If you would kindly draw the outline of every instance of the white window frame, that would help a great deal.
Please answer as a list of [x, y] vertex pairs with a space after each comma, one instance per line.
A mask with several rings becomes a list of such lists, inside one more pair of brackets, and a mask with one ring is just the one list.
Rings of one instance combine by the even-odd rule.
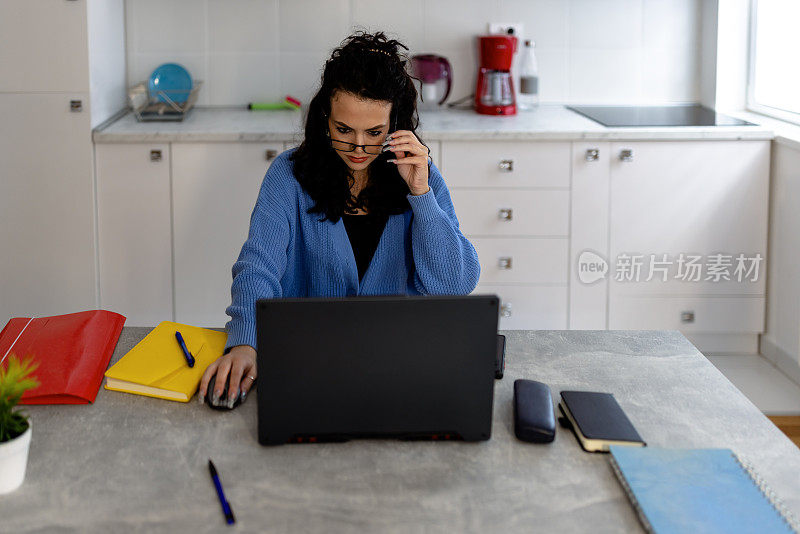
[[755, 76], [755, 56], [757, 25], [756, 24], [758, 0], [751, 0], [750, 7], [750, 25], [748, 50], [748, 72], [746, 92], [746, 109], [750, 111], [800, 125], [800, 114], [795, 113], [757, 103], [754, 96]]

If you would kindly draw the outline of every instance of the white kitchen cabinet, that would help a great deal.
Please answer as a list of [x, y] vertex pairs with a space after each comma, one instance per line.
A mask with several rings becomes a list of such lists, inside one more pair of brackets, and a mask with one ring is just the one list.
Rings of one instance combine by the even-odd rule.
[[[609, 166], [610, 148], [608, 142], [574, 142], [572, 146], [571, 158], [572, 164], [572, 180], [570, 217], [569, 302], [569, 329], [603, 329], [607, 328], [608, 270], [608, 224], [610, 171]], [[607, 276], [602, 276], [605, 267]]]
[[[700, 350], [712, 351], [724, 346], [729, 351], [732, 344], [723, 337], [749, 335], [752, 341], [763, 330], [765, 286], [770, 145], [768, 141], [673, 141], [667, 142], [613, 142], [608, 145], [608, 212], [607, 216], [608, 306], [607, 326], [611, 329], [678, 329], [704, 340]], [[688, 279], [681, 277], [679, 261], [695, 257], [701, 271]], [[580, 245], [601, 252], [606, 239], [599, 233]], [[738, 279], [735, 262], [741, 254], [744, 268], [754, 270]], [[728, 279], [716, 280], [710, 266], [715, 263]], [[597, 198], [602, 200], [602, 171], [598, 170]], [[573, 227], [584, 211], [573, 204]], [[602, 213], [597, 212], [596, 223], [603, 228]], [[579, 178], [575, 184], [577, 192], [580, 188]], [[751, 348], [753, 342], [741, 344]]]
[[0, 325], [15, 316], [41, 316], [75, 312], [95, 307], [94, 217], [92, 175], [92, 147], [88, 113], [69, 112], [69, 98], [84, 99], [88, 97], [86, 93], [55, 94], [0, 93], [0, 115], [3, 125], [0, 131], [0, 248]]
[[[573, 143], [531, 142], [523, 144], [484, 143], [486, 152], [467, 142], [433, 143], [464, 234], [477, 248], [482, 274], [474, 293], [495, 293], [501, 297], [500, 329], [578, 328], [647, 329], [680, 329], [703, 349], [749, 347], [763, 329], [764, 299], [763, 275], [754, 282], [644, 282], [615, 282], [615, 258], [620, 254], [765, 254], [769, 143], [764, 141], [602, 142], [581, 141]], [[286, 148], [288, 143], [171, 143], [157, 173], [134, 152], [149, 156], [150, 146], [98, 144], [102, 304], [114, 293], [103, 274], [124, 269], [123, 248], [151, 258], [148, 264], [129, 275], [140, 277], [115, 290], [121, 301], [128, 299], [130, 321], [151, 325], [168, 318], [201, 326], [221, 327], [228, 319], [224, 312], [230, 301], [231, 268], [247, 235], [249, 218], [270, 159]], [[580, 280], [578, 258], [586, 251], [608, 266], [604, 275], [589, 283]], [[123, 167], [113, 191], [105, 177], [113, 166]], [[112, 196], [128, 204], [110, 212], [103, 209]], [[138, 190], [126, 191], [124, 184], [144, 176]], [[510, 170], [499, 170], [498, 157], [511, 160]], [[630, 150], [631, 161], [619, 159], [623, 150]], [[117, 227], [117, 238], [106, 230]]]
[[568, 256], [567, 239], [527, 238], [505, 238], [471, 237], [470, 241], [474, 246], [479, 257], [482, 283], [531, 284], [566, 284], [568, 274], [565, 268]]
[[570, 216], [570, 142], [466, 142], [442, 142], [441, 149], [443, 170], [459, 220], [461, 230], [476, 248], [481, 266], [481, 274], [478, 286], [473, 293], [496, 293], [501, 299], [500, 329], [564, 329], [568, 323], [568, 271]]
[[96, 169], [97, 173], [100, 301], [101, 307], [125, 315], [127, 326], [154, 326], [165, 320], [173, 320], [172, 245], [171, 212], [170, 153], [169, 144], [96, 144]]
[[[648, 282], [644, 272], [640, 282], [623, 282], [611, 277], [611, 295], [763, 295], [765, 291], [764, 262], [766, 257], [770, 142], [766, 141], [709, 141], [704, 142], [663, 142], [611, 143], [611, 160], [609, 240], [611, 262], [621, 254], [644, 256], [643, 263], [650, 264], [650, 253], [660, 261], [664, 253], [676, 261], [680, 254], [702, 255], [704, 260], [713, 254], [754, 256], [760, 254], [762, 262], [757, 280], [748, 283], [735, 280], [706, 281], [704, 268], [701, 281], [689, 282], [670, 276], [664, 282], [658, 275]], [[631, 150], [632, 161], [623, 161], [618, 155], [625, 150]]]
[[425, 140], [425, 145], [429, 148], [430, 152], [430, 156], [432, 160], [437, 167], [442, 172], [443, 165], [441, 153], [441, 143], [438, 141], [429, 141]]
[[480, 190], [452, 187], [450, 192], [452, 201], [456, 207], [462, 233], [478, 236], [532, 236], [569, 237], [569, 190]]
[[175, 317], [178, 322], [208, 327], [223, 327], [229, 318], [224, 312], [231, 302], [232, 267], [248, 234], [250, 217], [268, 166], [283, 149], [283, 142], [270, 143], [172, 143], [172, 157]]
[[445, 142], [446, 148], [442, 154], [442, 166], [447, 169], [448, 185], [452, 187], [470, 187], [500, 189], [553, 188], [570, 188], [570, 143], [560, 142], [502, 141], [496, 142]]
[[0, 5], [0, 161], [0, 250], [0, 325], [13, 316], [37, 316], [63, 314], [96, 308], [98, 304], [95, 203], [95, 180], [91, 129], [124, 107], [124, 62], [122, 0], [1, 0]]
[[[763, 297], [707, 297], [677, 296], [663, 297], [641, 296], [615, 296], [612, 302], [610, 329], [640, 329], [679, 330], [686, 334], [705, 334], [709, 333], [730, 334], [756, 334], [763, 331], [765, 302]], [[690, 322], [680, 320], [681, 316], [689, 310], [694, 319]]]
[[90, 88], [89, 69], [87, 7], [86, 1], [44, 0], [2, 0], [0, 4], [0, 92], [67, 91], [88, 93]]
[[567, 299], [567, 289], [565, 285], [506, 285], [480, 283], [471, 294], [495, 294], [500, 297], [499, 330], [555, 329], [566, 329], [568, 320]]

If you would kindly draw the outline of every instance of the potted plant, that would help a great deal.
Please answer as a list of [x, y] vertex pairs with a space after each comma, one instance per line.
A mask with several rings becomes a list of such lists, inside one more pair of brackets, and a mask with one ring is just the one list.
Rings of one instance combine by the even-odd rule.
[[31, 437], [31, 424], [28, 417], [15, 408], [25, 391], [36, 387], [40, 384], [30, 376], [37, 366], [28, 358], [22, 363], [12, 354], [8, 360], [8, 365], [4, 368], [0, 364], [0, 494], [8, 493], [18, 488], [24, 480]]

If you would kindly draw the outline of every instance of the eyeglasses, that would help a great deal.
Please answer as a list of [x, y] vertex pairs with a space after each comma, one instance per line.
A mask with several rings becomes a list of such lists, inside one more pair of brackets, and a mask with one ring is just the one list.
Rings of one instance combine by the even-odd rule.
[[[330, 134], [327, 131], [326, 134], [329, 138], [331, 146], [336, 150], [342, 152], [354, 152], [359, 147], [363, 148], [365, 153], [371, 155], [380, 155], [384, 146], [383, 144], [374, 145], [370, 144], [360, 145], [330, 138]], [[394, 123], [394, 130], [390, 130], [395, 132], [397, 125], [397, 119], [395, 116]]]
[[338, 151], [345, 152], [354, 152], [358, 147], [362, 147], [365, 153], [372, 155], [376, 155], [381, 154], [384, 144], [372, 145], [360, 145], [348, 142], [337, 140], [330, 138], [331, 147]]

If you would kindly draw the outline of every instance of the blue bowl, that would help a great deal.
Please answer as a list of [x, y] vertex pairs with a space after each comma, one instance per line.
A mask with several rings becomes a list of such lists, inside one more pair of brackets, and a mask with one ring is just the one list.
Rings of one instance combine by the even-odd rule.
[[188, 98], [193, 86], [192, 78], [187, 70], [181, 65], [174, 63], [167, 63], [159, 66], [153, 71], [149, 79], [148, 86], [151, 99], [155, 97], [162, 102], [169, 102], [164, 94], [159, 94], [159, 91], [163, 91], [173, 102], [180, 104], [185, 103]]

